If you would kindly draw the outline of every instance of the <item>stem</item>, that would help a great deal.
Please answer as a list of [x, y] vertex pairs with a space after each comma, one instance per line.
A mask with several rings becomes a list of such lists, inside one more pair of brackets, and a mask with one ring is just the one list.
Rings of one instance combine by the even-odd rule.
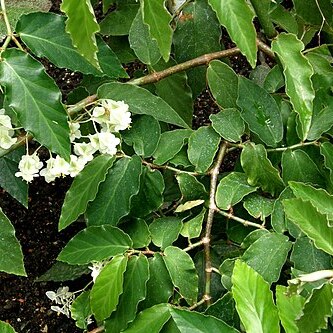
[[88, 332], [89, 333], [97, 333], [104, 332], [105, 329], [104, 326], [99, 326], [101, 327], [98, 327], [94, 329], [93, 330]]
[[282, 152], [287, 150], [288, 149], [294, 149], [306, 146], [315, 145], [319, 145], [319, 142], [317, 141], [312, 141], [308, 142], [300, 142], [302, 143], [291, 145], [293, 146], [283, 147], [267, 149], [267, 152]]
[[0, 0], [2, 14], [3, 16], [8, 36], [12, 37], [12, 31], [8, 18], [6, 10], [5, 1], [6, 0]]
[[206, 296], [205, 294], [202, 299], [196, 303], [192, 305], [192, 306], [187, 309], [191, 311], [192, 310], [193, 310], [202, 304], [208, 301], [207, 297]]
[[97, 99], [97, 95], [95, 94], [90, 96], [89, 96], [72, 106], [68, 107], [67, 112], [70, 116], [75, 114], [80, 111], [88, 105], [94, 103]]
[[142, 160], [142, 162], [143, 164], [148, 166], [153, 169], [160, 169], [169, 170], [173, 171], [178, 174], [181, 173], [185, 173], [194, 176], [202, 175], [202, 174], [195, 172], [188, 171], [184, 170], [178, 169], [177, 168], [166, 165], [158, 165], [148, 162], [144, 160]]
[[274, 53], [268, 45], [263, 42], [258, 38], [257, 38], [256, 42], [259, 49], [268, 56], [273, 59], [275, 59], [275, 55]]
[[251, 226], [260, 229], [265, 229], [265, 227], [263, 224], [259, 224], [243, 219], [226, 212], [218, 209], [217, 207], [215, 211], [221, 215], [233, 220], [237, 222], [241, 223], [245, 226]]
[[204, 238], [197, 242], [189, 245], [189, 246], [183, 249], [183, 251], [187, 252], [195, 248], [204, 244], [205, 244], [206, 241], [205, 236]]

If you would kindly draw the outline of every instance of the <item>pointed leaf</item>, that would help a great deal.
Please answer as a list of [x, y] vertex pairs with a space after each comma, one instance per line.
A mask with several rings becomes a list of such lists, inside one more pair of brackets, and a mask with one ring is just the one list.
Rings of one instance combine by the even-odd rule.
[[92, 314], [92, 312], [90, 304], [90, 290], [85, 290], [87, 291], [82, 292], [73, 302], [70, 309], [71, 317], [71, 318], [75, 320], [76, 323], [75, 323], [77, 327], [81, 328], [86, 330], [88, 325], [87, 324], [88, 319]]
[[1, 83], [6, 89], [6, 93], [5, 97], [7, 105], [11, 107], [16, 113], [19, 121], [26, 131], [30, 132], [40, 144], [44, 145], [52, 151], [69, 160], [70, 149], [69, 130], [66, 113], [60, 99], [61, 95], [59, 89], [51, 78], [46, 74], [42, 65], [27, 54], [16, 49], [7, 49], [2, 55], [3, 60], [0, 65], [0, 77]]
[[64, 261], [70, 264], [77, 264], [82, 265], [94, 261], [100, 261], [115, 255], [122, 254], [132, 246], [132, 242], [129, 236], [123, 232], [123, 231], [116, 227], [108, 225], [104, 225], [100, 226], [90, 226], [76, 234], [67, 244], [60, 253], [57, 259], [61, 261]]
[[74, 180], [66, 194], [65, 199], [63, 204], [59, 221], [59, 231], [65, 228], [73, 222], [76, 221], [79, 216], [85, 212], [89, 202], [95, 199], [100, 184], [105, 180], [107, 171], [111, 168], [115, 160], [114, 156], [106, 155], [100, 155], [87, 164], [83, 170], [74, 179]]
[[124, 273], [126, 269], [128, 258], [127, 256], [116, 256], [105, 266], [97, 277], [95, 282], [91, 290], [90, 297], [90, 302], [92, 311], [96, 319], [99, 321], [103, 320], [109, 317], [111, 313], [115, 310], [117, 306], [119, 301], [119, 297], [123, 292], [123, 287]]
[[180, 233], [184, 237], [192, 238], [196, 238], [200, 236], [202, 230], [202, 226], [205, 216], [206, 210], [204, 207], [201, 212], [198, 215], [191, 219], [183, 223], [183, 226]]
[[254, 193], [249, 195], [245, 198], [243, 202], [243, 206], [251, 216], [264, 222], [266, 218], [266, 217], [270, 216], [273, 210], [273, 207], [275, 200], [263, 196], [257, 193]]
[[88, 225], [98, 225], [107, 224], [116, 225], [122, 217], [127, 215], [130, 211], [131, 198], [138, 193], [140, 184], [140, 176], [142, 171], [141, 160], [138, 156], [135, 155], [131, 158], [123, 158], [117, 161], [111, 169], [110, 168], [105, 180], [100, 186], [94, 201], [89, 204], [87, 212]]
[[256, 32], [252, 21], [255, 16], [245, 0], [209, 0], [208, 2], [216, 13], [221, 25], [223, 25], [227, 30], [231, 38], [239, 48], [244, 56], [245, 55], [253, 69], [256, 65], [256, 55], [257, 51], [256, 42]]
[[98, 98], [107, 98], [117, 100], [122, 100], [128, 104], [130, 112], [137, 114], [145, 114], [153, 116], [155, 119], [182, 127], [188, 128], [188, 126], [184, 120], [178, 115], [176, 111], [171, 108], [164, 100], [159, 97], [154, 95], [145, 89], [134, 85], [114, 82], [115, 83], [107, 83], [101, 86], [98, 90]]
[[139, 248], [148, 247], [151, 241], [151, 237], [149, 229], [147, 224], [144, 219], [137, 218], [135, 219], [131, 219], [130, 221], [126, 221], [126, 222], [127, 223], [122, 225], [122, 230], [129, 235], [133, 242], [133, 248]]
[[311, 80], [311, 76], [313, 75], [313, 69], [305, 56], [303, 56], [301, 52], [304, 48], [303, 44], [295, 35], [282, 33], [272, 42], [272, 50], [277, 53], [283, 66], [286, 83], [286, 92], [290, 99], [295, 111], [298, 113], [301, 126], [301, 132], [299, 134], [303, 141], [307, 138], [310, 129], [313, 107], [313, 100], [315, 96]]
[[273, 301], [273, 296], [269, 288], [269, 285], [260, 275], [244, 262], [237, 260], [233, 271], [232, 280], [233, 285], [232, 290], [236, 304], [236, 308], [247, 333], [263, 333], [265, 332], [276, 333], [280, 332], [279, 324], [279, 320], [276, 308]]
[[197, 178], [189, 174], [183, 173], [179, 173], [176, 177], [182, 196], [183, 201], [190, 201], [198, 199], [203, 199], [207, 198], [208, 194], [206, 189], [204, 185], [202, 183], [197, 180]]
[[318, 211], [310, 202], [306, 202], [298, 198], [294, 199], [284, 200], [283, 203], [287, 217], [293, 221], [309, 238], [313, 240], [316, 247], [332, 255], [333, 255], [333, 229], [328, 225], [328, 221], [327, 216], [320, 213]]

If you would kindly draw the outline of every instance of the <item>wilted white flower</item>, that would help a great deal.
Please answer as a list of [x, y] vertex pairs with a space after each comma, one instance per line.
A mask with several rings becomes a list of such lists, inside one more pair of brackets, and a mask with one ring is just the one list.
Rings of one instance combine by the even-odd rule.
[[80, 125], [79, 123], [69, 122], [70, 136], [70, 141], [73, 142], [74, 142], [75, 139], [80, 139], [82, 135], [81, 134], [80, 129]]
[[0, 147], [4, 149], [9, 149], [12, 145], [16, 143], [17, 139], [16, 138], [12, 138], [14, 131], [8, 129], [0, 125]]
[[70, 164], [69, 173], [71, 177], [75, 177], [79, 172], [83, 170], [87, 162], [84, 158], [80, 157], [78, 157], [75, 155], [70, 155]]
[[69, 293], [69, 288], [65, 286], [66, 287], [60, 287], [56, 292], [52, 291], [48, 291], [46, 292], [46, 296], [52, 301], [61, 306], [51, 306], [51, 310], [58, 312], [56, 313], [61, 313], [67, 316], [68, 317], [70, 317], [70, 309], [71, 305], [75, 298], [75, 297], [74, 293], [70, 292]]
[[30, 155], [23, 155], [20, 161], [18, 166], [20, 171], [15, 173], [16, 178], [17, 177], [22, 177], [25, 181], [30, 182], [32, 181], [34, 177], [38, 177], [39, 170], [42, 168], [43, 164], [38, 157], [36, 151], [34, 154]]
[[118, 139], [113, 133], [107, 132], [101, 131], [103, 132], [98, 132], [93, 135], [89, 136], [91, 144], [95, 149], [100, 151], [103, 154], [115, 155], [117, 151], [117, 145], [119, 145], [120, 141], [119, 137]]
[[93, 146], [90, 142], [88, 143], [74, 143], [74, 153], [83, 159], [87, 162], [92, 160], [93, 159], [93, 155], [97, 150], [97, 149], [93, 147]]
[[89, 269], [92, 270], [91, 275], [93, 279], [93, 282], [95, 282], [97, 277], [109, 261], [110, 260], [101, 260], [103, 261], [96, 262], [92, 262], [92, 266], [88, 266]]

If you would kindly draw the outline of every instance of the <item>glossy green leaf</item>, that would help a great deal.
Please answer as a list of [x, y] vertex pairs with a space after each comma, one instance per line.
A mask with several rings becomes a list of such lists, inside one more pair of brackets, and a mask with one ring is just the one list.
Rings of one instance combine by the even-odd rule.
[[127, 327], [129, 322], [133, 321], [136, 315], [138, 303], [144, 299], [146, 294], [146, 284], [149, 277], [149, 272], [148, 259], [143, 255], [138, 256], [133, 256], [129, 258], [126, 270], [123, 277], [124, 281], [123, 286], [123, 291], [119, 298], [119, 301], [116, 310], [111, 314], [110, 318], [105, 321], [105, 328], [106, 332], [115, 333], [123, 331]]
[[[221, 34], [220, 25], [213, 10], [211, 9], [206, 0], [197, 0], [192, 2], [191, 2], [184, 7], [179, 17], [173, 39], [175, 58], [178, 63], [181, 63], [199, 56], [221, 50], [221, 42], [220, 44]], [[202, 67], [197, 67], [187, 71], [190, 86], [192, 90], [195, 99], [205, 87], [205, 82], [206, 68]]]
[[252, 186], [248, 184], [246, 174], [238, 172], [231, 172], [225, 177], [221, 179], [217, 187], [216, 196], [215, 200], [218, 207], [223, 210], [229, 210], [233, 206], [240, 202], [245, 196], [257, 190], [257, 187]]
[[90, 305], [90, 292], [91, 291], [87, 290], [81, 293], [73, 302], [70, 309], [71, 314], [71, 318], [75, 320], [76, 324], [76, 326], [82, 329], [87, 329], [87, 322], [88, 318], [92, 315], [92, 313]]
[[238, 79], [237, 75], [233, 70], [233, 69], [226, 64], [218, 60], [214, 60], [209, 63], [207, 70], [207, 79], [210, 90], [218, 105], [223, 108], [237, 108], [238, 86]]
[[99, 186], [105, 179], [108, 171], [112, 166], [115, 160], [114, 156], [106, 155], [100, 155], [87, 164], [83, 170], [76, 176], [69, 190], [67, 191], [61, 212], [58, 229], [61, 230], [65, 228], [73, 222], [77, 220], [78, 217], [86, 211], [89, 202], [95, 199]]
[[255, 270], [256, 272], [260, 274], [263, 279], [270, 284], [277, 281], [279, 279], [282, 268], [287, 258], [288, 253], [291, 248], [291, 242], [289, 242], [288, 237], [280, 234], [272, 233], [267, 233], [254, 242], [245, 252], [242, 257], [242, 260]]
[[63, 0], [60, 8], [67, 15], [66, 26], [66, 32], [69, 33], [73, 44], [77, 49], [81, 55], [85, 57], [92, 65], [99, 69], [99, 64], [97, 56], [98, 50], [95, 35], [100, 29], [95, 17], [93, 8], [89, 0]]
[[0, 240], [1, 238], [0, 247], [0, 271], [2, 271], [10, 274], [14, 274], [22, 276], [27, 276], [25, 270], [23, 260], [23, 256], [22, 252], [21, 247], [15, 235], [15, 231], [13, 226], [10, 221], [0, 208]]
[[264, 222], [266, 217], [270, 215], [271, 215], [272, 211], [273, 211], [274, 199], [271, 199], [260, 195], [256, 193], [253, 193], [245, 198], [243, 202], [243, 206], [251, 216]]
[[320, 172], [317, 166], [307, 153], [300, 149], [292, 150], [288, 149], [282, 153], [282, 178], [286, 184], [290, 181], [294, 181], [311, 183], [315, 185], [324, 185], [324, 181]]
[[273, 167], [272, 163], [270, 161], [267, 157], [266, 149], [261, 144], [256, 145], [252, 143], [249, 144], [246, 144], [241, 154], [241, 163], [244, 170], [247, 176], [247, 180], [250, 185], [255, 186], [259, 186], [266, 192], [268, 192], [274, 195], [281, 192], [284, 188], [284, 184], [281, 178], [277, 169]]
[[286, 333], [295, 333], [299, 332], [296, 324], [296, 320], [302, 310], [305, 299], [301, 295], [288, 293], [287, 287], [278, 285], [276, 287], [276, 303], [278, 310], [279, 316], [283, 327]]
[[131, 47], [140, 61], [148, 65], [152, 65], [159, 61], [161, 57], [160, 50], [159, 52], [157, 41], [150, 37], [149, 29], [148, 25], [143, 22], [142, 13], [140, 9], [136, 15], [132, 23], [131, 27], [129, 31], [129, 42]]
[[181, 218], [175, 217], [163, 217], [156, 219], [149, 225], [149, 229], [151, 234], [152, 241], [156, 246], [161, 247], [162, 250], [171, 245], [178, 237], [180, 233], [182, 227], [182, 223]]
[[265, 78], [263, 88], [270, 93], [273, 93], [277, 91], [284, 86], [284, 78], [283, 73], [280, 66], [279, 65], [275, 65], [270, 71]]
[[284, 74], [286, 82], [286, 92], [290, 99], [295, 111], [298, 113], [301, 126], [301, 132], [299, 134], [303, 141], [307, 138], [310, 128], [313, 109], [313, 100], [315, 96], [311, 80], [311, 76], [313, 75], [313, 69], [306, 57], [302, 55], [301, 51], [304, 49], [304, 45], [295, 35], [282, 33], [272, 42], [272, 50], [277, 53], [284, 69]]
[[155, 119], [182, 127], [188, 128], [188, 126], [184, 120], [178, 115], [176, 111], [171, 108], [164, 100], [159, 97], [154, 95], [145, 89], [134, 85], [114, 82], [115, 83], [107, 83], [101, 86], [98, 90], [98, 98], [107, 98], [117, 100], [122, 100], [128, 104], [130, 112], [137, 114], [145, 114], [153, 116]]
[[16, 333], [16, 332], [13, 327], [9, 324], [5, 322], [0, 320], [0, 329], [2, 333]]
[[126, 221], [126, 223], [122, 225], [122, 230], [129, 235], [133, 242], [133, 248], [140, 248], [147, 247], [151, 241], [151, 237], [149, 229], [147, 224], [144, 219], [136, 218], [134, 219], [129, 220], [131, 221]]
[[191, 219], [183, 223], [183, 226], [180, 233], [184, 237], [192, 238], [196, 238], [200, 236], [202, 230], [202, 226], [205, 216], [206, 210], [204, 207], [201, 212], [198, 215]]
[[168, 61], [170, 56], [171, 46], [172, 41], [173, 31], [170, 24], [172, 17], [166, 8], [164, 0], [157, 0], [153, 1], [147, 0], [141, 0], [141, 8], [143, 16], [143, 20], [149, 27], [149, 31], [152, 38], [156, 40], [161, 54], [164, 60]]
[[183, 201], [190, 201], [198, 199], [203, 199], [207, 198], [208, 194], [206, 189], [204, 185], [195, 177], [189, 174], [183, 173], [179, 173], [181, 174], [176, 175], [176, 177], [182, 196]]
[[220, 140], [220, 136], [214, 131], [212, 127], [202, 126], [191, 134], [188, 144], [188, 156], [190, 161], [195, 167], [196, 171], [203, 173], [207, 171], [212, 164], [216, 153], [219, 147]]
[[[21, 17], [16, 29], [20, 37], [33, 53], [39, 57], [45, 57], [58, 67], [62, 68], [66, 68], [83, 73], [98, 76], [107, 75], [111, 77], [127, 77], [126, 73], [122, 67], [120, 62], [112, 50], [98, 37], [97, 44], [99, 51], [97, 55], [102, 72], [95, 67], [87, 60], [75, 49], [69, 36], [65, 31], [65, 17], [50, 13], [33, 13]], [[53, 33], [57, 30], [57, 34]]]
[[176, 213], [180, 213], [191, 209], [198, 206], [202, 205], [205, 201], [206, 200], [200, 199], [199, 200], [195, 200], [184, 202], [186, 203], [180, 204], [178, 205], [174, 212]]
[[[311, 126], [308, 135], [307, 139], [310, 140], [316, 140], [320, 138], [322, 134], [326, 132], [332, 127], [333, 123], [333, 118], [331, 110], [331, 105], [327, 106], [324, 106], [322, 110], [320, 112], [316, 113], [313, 114]], [[319, 94], [316, 95], [319, 96]]]
[[236, 304], [236, 308], [247, 333], [253, 333], [266, 332], [275, 333], [280, 332], [279, 324], [279, 320], [276, 307], [273, 301], [273, 296], [270, 290], [269, 284], [254, 270], [244, 262], [237, 260], [233, 271], [232, 280], [233, 285], [232, 290]]
[[60, 99], [61, 95], [59, 89], [51, 78], [46, 74], [42, 65], [27, 54], [16, 49], [9, 49], [2, 53], [3, 60], [0, 65], [0, 76], [1, 84], [5, 87], [6, 91], [5, 97], [7, 105], [13, 109], [17, 115], [19, 121], [26, 131], [30, 132], [38, 142], [64, 158], [69, 159], [70, 151], [69, 129], [67, 121], [67, 116]]
[[198, 291], [198, 276], [192, 259], [189, 254], [183, 251], [177, 247], [170, 246], [165, 249], [163, 258], [170, 275], [172, 281], [174, 285], [178, 290], [181, 296], [186, 300], [188, 304], [193, 305], [197, 301]]
[[270, 17], [273, 22], [278, 25], [287, 32], [297, 34], [298, 32], [298, 24], [296, 19], [292, 12], [283, 7], [280, 3], [274, 3], [273, 8], [272, 7], [272, 2], [271, 4], [271, 10], [269, 14]]
[[295, 199], [284, 200], [283, 203], [287, 217], [291, 219], [310, 239], [312, 239], [316, 247], [332, 255], [333, 255], [333, 231], [331, 227], [329, 227], [328, 222], [327, 216], [320, 213], [318, 211], [310, 202], [306, 201], [297, 198]]
[[209, 0], [208, 2], [216, 13], [221, 25], [225, 26], [231, 38], [239, 48], [244, 56], [245, 55], [253, 69], [256, 65], [257, 52], [256, 41], [256, 32], [252, 21], [255, 16], [245, 0], [240, 0], [236, 1], [232, 0]]
[[235, 263], [235, 260], [236, 262], [237, 258], [228, 258], [223, 261], [219, 268], [219, 271], [221, 275], [221, 282], [224, 287], [228, 290], [231, 291], [232, 286], [232, 282], [231, 279]]
[[170, 319], [171, 315], [169, 309], [169, 305], [163, 303], [154, 306], [143, 311], [139, 313], [139, 314], [131, 325], [127, 329], [122, 332], [126, 333], [159, 333], [166, 322]]
[[140, 176], [142, 171], [141, 160], [138, 156], [135, 155], [131, 158], [123, 158], [117, 161], [111, 169], [110, 168], [105, 180], [100, 186], [94, 201], [89, 204], [86, 212], [88, 225], [98, 225], [107, 224], [116, 225], [122, 217], [127, 215], [130, 211], [131, 198], [139, 192], [140, 182]]
[[78, 264], [80, 265], [88, 263], [92, 261], [99, 261], [120, 254], [122, 254], [132, 246], [132, 242], [129, 236], [123, 232], [123, 231], [116, 227], [108, 225], [104, 225], [100, 226], [91, 226], [86, 228], [75, 235], [67, 244], [60, 253], [57, 259], [61, 261], [64, 261], [70, 264]]
[[221, 320], [214, 317], [205, 315], [197, 312], [193, 312], [186, 310], [175, 308], [170, 308], [170, 312], [172, 317], [175, 322], [177, 327], [181, 333], [208, 333], [212, 332], [221, 333], [237, 333], [238, 331]]
[[325, 142], [320, 145], [320, 153], [324, 158], [324, 163], [325, 167], [329, 170], [330, 174], [330, 179], [333, 184], [333, 144], [332, 144], [329, 142]]
[[212, 126], [217, 133], [221, 135], [221, 137], [229, 141], [233, 142], [237, 142], [241, 140], [241, 136], [245, 133], [245, 124], [242, 118], [240, 113], [237, 109], [233, 108], [234, 109], [226, 109], [216, 114], [213, 114], [209, 117], [212, 123]]
[[271, 233], [266, 229], [256, 229], [252, 231], [251, 231], [243, 240], [240, 246], [240, 248], [245, 250], [247, 249], [256, 241], [261, 237], [266, 234]]
[[184, 146], [185, 142], [190, 136], [192, 132], [191, 130], [177, 129], [172, 131], [168, 131], [161, 134], [159, 145], [153, 155], [155, 159], [154, 162], [156, 164], [161, 165], [165, 163], [175, 156], [182, 148]]
[[302, 311], [302, 315], [297, 319], [297, 326], [300, 332], [305, 333], [317, 332], [323, 329], [327, 328], [328, 320], [332, 316], [333, 312], [332, 300], [333, 298], [333, 287], [331, 283], [325, 283], [320, 287], [313, 290], [311, 296], [305, 301], [304, 307]]
[[119, 301], [119, 296], [123, 293], [124, 273], [126, 269], [128, 258], [127, 256], [121, 256], [121, 255], [113, 258], [102, 270], [97, 277], [95, 282], [91, 290], [90, 296], [90, 300], [91, 308], [95, 318], [99, 321], [103, 320], [109, 317], [112, 312], [116, 309]]
[[130, 129], [122, 134], [122, 137], [126, 144], [133, 145], [134, 150], [136, 154], [145, 157], [143, 158], [150, 157], [154, 153], [157, 147], [160, 140], [161, 130], [159, 123], [154, 117], [146, 115], [142, 115], [135, 119], [132, 124]]
[[193, 168], [193, 166], [189, 160], [188, 157], [187, 146], [183, 146], [179, 152], [171, 159], [170, 158], [169, 163], [178, 168], [180, 167], [185, 168]]
[[269, 146], [276, 147], [277, 143], [281, 141], [283, 136], [283, 126], [281, 113], [275, 99], [262, 88], [251, 81], [243, 77], [239, 78], [237, 105], [242, 108], [241, 116], [248, 125], [250, 130], [259, 136], [262, 141]]

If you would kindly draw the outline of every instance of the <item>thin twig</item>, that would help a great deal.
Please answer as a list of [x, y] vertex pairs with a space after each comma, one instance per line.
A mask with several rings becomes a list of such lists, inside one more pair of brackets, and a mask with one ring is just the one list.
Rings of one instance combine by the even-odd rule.
[[204, 295], [202, 299], [196, 303], [192, 305], [192, 306], [187, 309], [189, 310], [193, 310], [202, 304], [203, 304], [209, 300], [210, 300], [210, 298], [208, 299], [206, 295]]
[[206, 240], [205, 237], [199, 241], [195, 243], [190, 244], [190, 245], [182, 250], [185, 252], [187, 252], [195, 248], [204, 244], [205, 244]]
[[174, 171], [176, 174], [185, 173], [194, 176], [202, 175], [201, 173], [188, 171], [179, 169], [166, 165], [158, 165], [148, 162], [144, 160], [142, 160], [142, 162], [143, 164], [148, 166], [153, 169], [161, 169]]
[[219, 213], [219, 214], [235, 221], [241, 223], [245, 226], [251, 226], [260, 229], [265, 229], [265, 226], [262, 224], [260, 224], [243, 219], [239, 217], [233, 215], [233, 214], [220, 210], [217, 207], [215, 211], [215, 212]]
[[105, 331], [105, 330], [104, 326], [100, 326], [96, 328], [91, 331], [87, 332], [90, 333], [100, 333]]
[[284, 147], [274, 148], [267, 149], [267, 152], [281, 152], [285, 151], [289, 149], [294, 149], [306, 146], [315, 145], [319, 145], [319, 142], [317, 141], [311, 141], [307, 142], [301, 142], [297, 144], [295, 144], [291, 146]]
[[275, 55], [274, 53], [268, 45], [263, 42], [258, 38], [256, 39], [258, 40], [256, 40], [258, 48], [268, 56], [273, 59], [275, 59]]

